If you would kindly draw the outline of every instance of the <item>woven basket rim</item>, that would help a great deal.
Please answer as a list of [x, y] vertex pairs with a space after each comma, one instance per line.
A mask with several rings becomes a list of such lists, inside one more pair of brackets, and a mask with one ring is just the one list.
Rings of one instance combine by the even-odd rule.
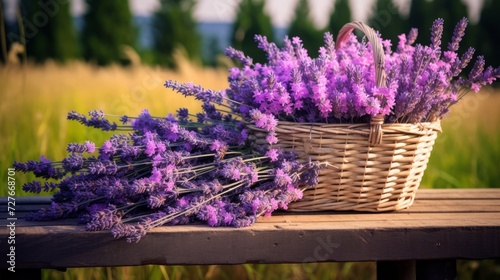
[[[337, 123], [333, 124], [325, 123], [317, 123], [278, 121], [278, 124], [276, 128], [276, 132], [295, 128], [312, 131], [319, 130], [327, 130], [336, 134], [356, 134], [362, 132], [364, 134], [370, 130], [370, 123]], [[384, 134], [399, 133], [403, 133], [421, 135], [427, 134], [430, 129], [437, 132], [442, 132], [441, 124], [440, 120], [432, 122], [406, 123], [385, 123], [381, 125]], [[267, 132], [266, 130], [257, 127], [254, 123], [251, 123], [246, 125], [253, 131]]]

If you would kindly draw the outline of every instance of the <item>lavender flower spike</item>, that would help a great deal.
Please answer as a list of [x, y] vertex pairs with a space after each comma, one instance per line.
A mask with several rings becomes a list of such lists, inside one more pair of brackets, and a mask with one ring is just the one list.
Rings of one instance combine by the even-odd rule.
[[464, 16], [455, 27], [452, 39], [451, 40], [448, 44], [448, 48], [449, 50], [454, 52], [458, 51], [459, 47], [459, 44], [465, 34], [465, 30], [468, 24], [468, 20]]
[[225, 55], [232, 59], [239, 61], [244, 66], [251, 66], [253, 62], [251, 58], [247, 56], [241, 51], [235, 49], [231, 47], [228, 47], [225, 51]]
[[167, 80], [164, 85], [167, 88], [169, 88], [182, 94], [185, 96], [194, 96], [196, 99], [208, 102], [222, 103], [223, 92], [205, 89], [198, 85], [195, 85], [191, 82], [183, 84], [172, 80]]
[[439, 18], [434, 21], [432, 26], [431, 29], [431, 46], [435, 49], [439, 49], [441, 44], [441, 40], [443, 32], [444, 27], [444, 20], [441, 18]]
[[410, 45], [414, 44], [418, 36], [418, 29], [416, 28], [412, 28], [408, 34], [407, 39], [407, 44]]

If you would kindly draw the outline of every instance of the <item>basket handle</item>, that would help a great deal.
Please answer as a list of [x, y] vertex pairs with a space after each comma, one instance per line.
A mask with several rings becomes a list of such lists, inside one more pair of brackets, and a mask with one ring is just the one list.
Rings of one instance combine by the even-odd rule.
[[[362, 22], [358, 21], [354, 22], [351, 22], [344, 25], [339, 32], [337, 39], [336, 49], [341, 48], [343, 44], [349, 38], [349, 34], [355, 29], [361, 30], [366, 36], [371, 44], [375, 63], [375, 69], [376, 87], [386, 87], [386, 75], [384, 67], [385, 64], [384, 51], [383, 47], [375, 30]], [[373, 145], [377, 145], [381, 143], [383, 134], [382, 125], [384, 122], [384, 116], [381, 114], [371, 117], [370, 123], [369, 144]]]

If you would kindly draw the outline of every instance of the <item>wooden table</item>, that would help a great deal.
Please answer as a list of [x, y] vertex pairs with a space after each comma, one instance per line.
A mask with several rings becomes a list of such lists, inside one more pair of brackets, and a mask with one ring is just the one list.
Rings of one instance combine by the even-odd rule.
[[[15, 221], [15, 270], [34, 269], [36, 275], [41, 268], [56, 268], [110, 266], [133, 266], [149, 264], [174, 265], [199, 264], [284, 263], [367, 261], [377, 261], [377, 273], [380, 279], [397, 278], [426, 278], [430, 275], [440, 277], [455, 276], [455, 259], [477, 259], [500, 258], [500, 189], [420, 189], [413, 205], [408, 210], [386, 213], [331, 212], [299, 214], [295, 213], [278, 213], [268, 218], [262, 218], [253, 226], [245, 228], [214, 228], [203, 225], [167, 226], [151, 230], [138, 244], [129, 244], [122, 240], [114, 240], [108, 232], [87, 232], [72, 219], [52, 222], [27, 222], [22, 219], [8, 220], [6, 209], [6, 198], [2, 198], [0, 213], [0, 269], [6, 270], [10, 265], [5, 261], [10, 249], [8, 236], [12, 233], [8, 225]], [[16, 216], [22, 216], [24, 211], [38, 208], [48, 200], [41, 198], [20, 198], [16, 200]]]

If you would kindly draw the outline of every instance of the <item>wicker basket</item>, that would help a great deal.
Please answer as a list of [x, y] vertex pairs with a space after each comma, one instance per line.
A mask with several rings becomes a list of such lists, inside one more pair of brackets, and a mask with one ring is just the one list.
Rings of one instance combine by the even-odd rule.
[[[350, 210], [375, 212], [399, 210], [411, 206], [427, 165], [437, 133], [442, 130], [439, 122], [411, 124], [398, 123], [385, 125], [383, 116], [376, 116], [367, 124], [334, 124], [279, 122], [276, 131], [278, 142], [273, 147], [296, 151], [302, 160], [327, 161], [331, 165], [320, 172], [318, 186], [304, 190], [304, 198], [289, 205], [289, 211], [313, 211], [332, 210], [345, 211]], [[356, 27], [365, 33], [373, 48], [377, 86], [385, 86], [384, 55], [383, 49], [374, 30], [360, 22], [353, 22], [345, 25], [338, 34], [337, 47], [341, 47], [342, 43]], [[267, 145], [265, 138], [267, 132], [251, 125], [252, 136], [256, 145]]]

